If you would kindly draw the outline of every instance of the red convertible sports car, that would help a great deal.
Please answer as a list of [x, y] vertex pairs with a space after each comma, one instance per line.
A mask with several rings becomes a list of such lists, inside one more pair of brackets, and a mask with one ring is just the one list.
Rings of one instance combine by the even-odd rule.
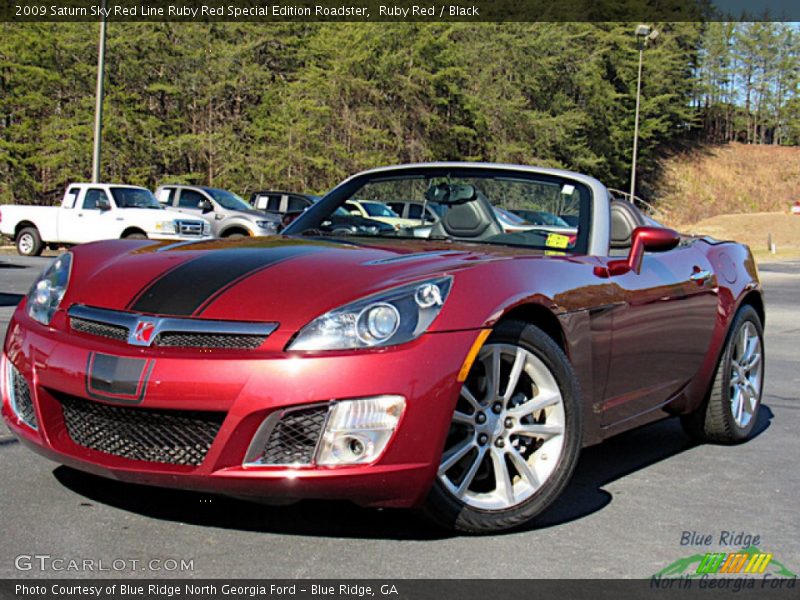
[[[17, 437], [35, 451], [74, 468], [129, 482], [206, 491], [279, 503], [306, 498], [349, 499], [367, 506], [420, 507], [442, 525], [468, 532], [498, 531], [526, 523], [555, 501], [569, 480], [582, 447], [653, 420], [678, 415], [693, 437], [729, 444], [749, 438], [757, 419], [764, 375], [764, 307], [754, 259], [744, 245], [699, 237], [683, 237], [644, 216], [632, 204], [615, 201], [597, 179], [565, 171], [495, 164], [436, 163], [375, 169], [347, 179], [299, 217], [278, 237], [175, 243], [146, 240], [117, 240], [78, 246], [51, 263], [16, 310], [4, 341], [2, 415]], [[324, 233], [329, 216], [349, 199], [437, 205], [438, 222], [358, 236]], [[507, 234], [498, 222], [493, 206], [549, 212], [578, 225], [566, 233], [534, 228]]]

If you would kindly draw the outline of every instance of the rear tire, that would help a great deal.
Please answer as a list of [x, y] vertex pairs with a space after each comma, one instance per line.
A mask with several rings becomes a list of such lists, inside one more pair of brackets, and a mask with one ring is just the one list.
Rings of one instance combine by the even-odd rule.
[[19, 254], [25, 256], [38, 256], [42, 253], [44, 246], [38, 231], [35, 227], [28, 227], [23, 229], [22, 229], [16, 238], [16, 246]]
[[577, 380], [568, 360], [561, 348], [541, 329], [523, 321], [505, 321], [496, 327], [480, 351], [460, 394], [434, 485], [423, 508], [428, 516], [444, 527], [467, 533], [491, 533], [509, 529], [528, 523], [554, 502], [568, 483], [580, 453], [582, 433], [582, 411]]
[[697, 411], [680, 418], [685, 430], [692, 438], [702, 442], [733, 444], [743, 442], [750, 437], [757, 421], [763, 388], [764, 374], [764, 354], [763, 329], [759, 315], [751, 305], [745, 305], [740, 308], [733, 320], [707, 399]]

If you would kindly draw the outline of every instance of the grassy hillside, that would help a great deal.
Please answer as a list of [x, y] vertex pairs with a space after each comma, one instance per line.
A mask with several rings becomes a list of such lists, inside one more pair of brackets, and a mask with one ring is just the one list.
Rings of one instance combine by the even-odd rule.
[[[800, 216], [790, 214], [790, 206], [800, 198], [800, 148], [737, 144], [705, 148], [670, 159], [664, 164], [664, 174], [655, 202], [660, 220], [684, 232], [709, 235], [721, 239], [732, 239], [748, 244], [759, 258], [800, 257]], [[776, 245], [776, 255], [769, 251], [769, 241]]]
[[800, 147], [735, 144], [708, 147], [670, 159], [664, 164], [664, 173], [655, 201], [660, 211], [672, 225], [685, 227], [718, 215], [761, 212], [788, 213], [792, 203], [800, 198]]

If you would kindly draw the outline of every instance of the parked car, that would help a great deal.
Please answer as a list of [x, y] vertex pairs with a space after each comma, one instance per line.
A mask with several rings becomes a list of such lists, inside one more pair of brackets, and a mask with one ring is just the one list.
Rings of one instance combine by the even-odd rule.
[[269, 214], [274, 214], [280, 216], [290, 213], [297, 213], [301, 212], [313, 204], [318, 198], [318, 196], [276, 190], [266, 190], [252, 193], [250, 197], [249, 204], [254, 208]]
[[155, 194], [162, 204], [179, 212], [204, 219], [209, 222], [212, 234], [216, 237], [239, 237], [273, 235], [279, 230], [280, 218], [275, 215], [266, 215], [262, 212], [255, 210], [240, 197], [226, 190], [202, 186], [178, 185], [171, 184], [158, 187]]
[[422, 223], [433, 223], [439, 220], [443, 208], [437, 204], [433, 204], [425, 205], [425, 203], [410, 201], [404, 201], [403, 200], [386, 202], [387, 206], [402, 218], [415, 221], [417, 225], [421, 224], [421, 219], [423, 212], [423, 207], [425, 212], [425, 218]]
[[561, 217], [549, 212], [526, 209], [511, 209], [508, 211], [534, 225], [543, 225], [567, 228], [577, 226], [577, 220], [571, 225]]
[[393, 226], [395, 229], [416, 227], [420, 225], [419, 219], [402, 218], [385, 203], [377, 201], [370, 201], [351, 199], [346, 202], [344, 207], [351, 215], [378, 220]]
[[[321, 198], [314, 195], [280, 191], [263, 191], [251, 194], [251, 204], [270, 214], [280, 215], [282, 228], [287, 226], [304, 211]], [[321, 223], [319, 228], [321, 232], [339, 235], [355, 235], [385, 233], [389, 231], [394, 231], [394, 227], [386, 223], [376, 220], [353, 215], [341, 207], [339, 210], [333, 212], [325, 222]]]
[[574, 243], [577, 237], [577, 228], [554, 225], [534, 224], [524, 219], [513, 212], [500, 207], [494, 207], [495, 213], [504, 232], [511, 233], [530, 231], [537, 231], [541, 233], [548, 233], [553, 235], [550, 239], [559, 239], [563, 240], [563, 245], [566, 247]]
[[142, 187], [118, 184], [96, 183], [74, 183], [69, 185], [59, 206], [55, 207], [12, 205], [3, 205], [0, 209], [0, 232], [14, 241], [20, 255], [38, 256], [46, 246], [70, 245], [114, 238], [189, 240], [206, 239], [210, 234], [210, 227], [204, 220], [189, 217], [178, 212], [164, 210], [150, 191]]
[[[306, 498], [347, 499], [369, 506], [420, 507], [437, 522], [460, 531], [491, 532], [523, 525], [554, 503], [569, 482], [582, 447], [652, 421], [677, 416], [696, 439], [725, 443], [743, 442], [755, 432], [764, 380], [764, 303], [753, 256], [745, 245], [702, 237], [687, 237], [648, 221], [629, 203], [609, 203], [608, 191], [599, 181], [578, 173], [534, 167], [467, 163], [435, 163], [374, 169], [352, 176], [304, 212], [280, 236], [165, 246], [133, 241], [79, 246], [53, 262], [12, 315], [3, 349], [3, 418], [24, 445], [60, 463], [115, 480], [220, 493], [281, 503]], [[410, 178], [419, 183], [419, 201], [437, 202], [446, 208], [427, 239], [399, 237], [399, 230], [337, 240], [319, 230], [346, 203], [370, 191], [385, 198]], [[574, 241], [537, 229], [505, 233], [492, 206], [505, 196], [525, 197], [554, 184], [562, 187], [561, 198], [581, 220]]]
[[[342, 207], [339, 207], [324, 221], [320, 225], [320, 231], [337, 235], [369, 235], [386, 234], [395, 231], [395, 228], [391, 225], [382, 221], [353, 215]], [[303, 213], [299, 213], [295, 216], [298, 216]]]

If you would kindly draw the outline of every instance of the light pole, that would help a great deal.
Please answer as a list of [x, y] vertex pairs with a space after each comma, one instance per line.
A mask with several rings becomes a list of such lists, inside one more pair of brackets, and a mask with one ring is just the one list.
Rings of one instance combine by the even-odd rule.
[[92, 164], [92, 182], [97, 183], [100, 179], [101, 149], [103, 110], [104, 82], [105, 49], [106, 43], [106, 25], [105, 10], [106, 2], [103, 0], [102, 5], [103, 11], [100, 23], [96, 88], [96, 100], [94, 134], [93, 159]]
[[639, 49], [638, 73], [635, 112], [635, 126], [633, 144], [630, 189], [630, 202], [634, 201], [636, 178], [636, 171], [638, 144], [640, 103], [642, 75], [643, 53], [648, 41], [654, 40], [658, 35], [658, 31], [647, 25], [641, 24], [636, 27], [635, 32]]

